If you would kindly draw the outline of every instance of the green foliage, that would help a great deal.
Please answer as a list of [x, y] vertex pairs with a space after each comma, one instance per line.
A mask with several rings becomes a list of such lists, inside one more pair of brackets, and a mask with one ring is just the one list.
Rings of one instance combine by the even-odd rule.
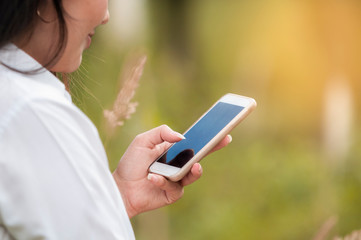
[[[144, 239], [312, 239], [324, 222], [332, 216], [338, 217], [338, 223], [328, 236], [345, 235], [361, 227], [361, 140], [359, 98], [360, 82], [355, 80], [360, 78], [361, 34], [360, 4], [356, 1], [241, 1], [148, 1], [146, 6], [147, 28], [140, 40], [119, 43], [113, 39], [111, 31], [98, 31], [93, 47], [84, 57], [86, 76], [83, 81], [94, 97], [80, 91], [82, 98], [80, 107], [86, 112], [98, 127], [109, 157], [111, 169], [115, 166], [128, 145], [137, 134], [162, 124], [167, 124], [175, 130], [183, 133], [217, 98], [229, 91], [253, 97], [258, 101], [258, 108], [232, 134], [234, 140], [230, 146], [209, 156], [203, 161], [204, 175], [198, 182], [186, 188], [184, 199], [160, 212], [135, 218], [133, 222], [136, 234]], [[352, 88], [353, 102], [349, 139], [351, 145], [342, 157], [329, 157], [324, 145], [324, 101], [325, 87], [330, 79], [340, 73]], [[110, 139], [105, 135], [102, 111], [111, 107], [121, 84], [118, 79], [125, 58], [139, 49], [147, 49], [148, 61], [135, 98], [139, 105], [135, 114]], [[149, 227], [144, 235], [144, 220], [153, 217], [147, 224], [153, 226], [158, 219], [167, 219], [168, 224], [152, 231]], [[160, 230], [167, 237], [159, 238]], [[116, 14], [116, 9], [111, 10], [111, 14]], [[338, 55], [337, 49], [344, 54]]]

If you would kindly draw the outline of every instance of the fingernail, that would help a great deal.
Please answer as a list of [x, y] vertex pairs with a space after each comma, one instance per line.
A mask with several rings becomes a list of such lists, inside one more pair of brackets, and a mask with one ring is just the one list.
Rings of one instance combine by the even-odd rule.
[[232, 136], [230, 135], [228, 135], [229, 143], [233, 142], [232, 141]]
[[153, 176], [153, 175], [149, 173], [147, 177], [148, 180], [152, 180]]
[[199, 171], [198, 169], [199, 173], [202, 173], [203, 169], [202, 171], [202, 167], [199, 163]]
[[157, 183], [159, 181], [159, 177], [153, 174], [148, 174], [147, 179], [152, 182], [155, 183]]
[[184, 140], [185, 139], [187, 138], [183, 137], [185, 136], [177, 132], [172, 131], [174, 132], [172, 133], [173, 135], [178, 137]]

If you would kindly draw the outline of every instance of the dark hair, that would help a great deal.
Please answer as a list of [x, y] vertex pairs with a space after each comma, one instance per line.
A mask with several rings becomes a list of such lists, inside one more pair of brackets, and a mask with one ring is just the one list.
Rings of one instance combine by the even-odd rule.
[[[0, 49], [5, 45], [25, 33], [29, 33], [29, 37], [31, 37], [38, 17], [37, 12], [40, 6], [45, 3], [46, 0], [0, 0]], [[62, 4], [62, 0], [52, 0], [57, 16], [59, 36], [55, 53], [47, 63], [45, 63], [43, 67], [47, 68], [52, 66], [56, 64], [65, 48], [67, 40], [67, 28], [64, 16], [65, 12]], [[39, 71], [35, 70], [33, 71], [27, 73]], [[0, 59], [0, 64], [3, 64]], [[20, 71], [16, 69], [12, 70]]]

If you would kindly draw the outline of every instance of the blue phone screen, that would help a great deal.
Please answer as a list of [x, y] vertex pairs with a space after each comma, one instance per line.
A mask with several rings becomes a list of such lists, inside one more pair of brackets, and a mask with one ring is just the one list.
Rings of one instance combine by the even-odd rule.
[[236, 116], [245, 108], [243, 107], [223, 102], [219, 102], [201, 119], [184, 135], [186, 139], [180, 141], [174, 144], [165, 154], [160, 157], [157, 161], [160, 162], [177, 167], [182, 167], [208, 143], [212, 139]]

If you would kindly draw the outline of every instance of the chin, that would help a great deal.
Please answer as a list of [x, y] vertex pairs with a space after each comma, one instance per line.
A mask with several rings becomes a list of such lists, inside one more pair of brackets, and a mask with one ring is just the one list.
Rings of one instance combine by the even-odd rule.
[[50, 71], [54, 72], [65, 73], [70, 73], [74, 72], [80, 67], [82, 60], [82, 55], [76, 59], [72, 60], [61, 60], [50, 69]]

